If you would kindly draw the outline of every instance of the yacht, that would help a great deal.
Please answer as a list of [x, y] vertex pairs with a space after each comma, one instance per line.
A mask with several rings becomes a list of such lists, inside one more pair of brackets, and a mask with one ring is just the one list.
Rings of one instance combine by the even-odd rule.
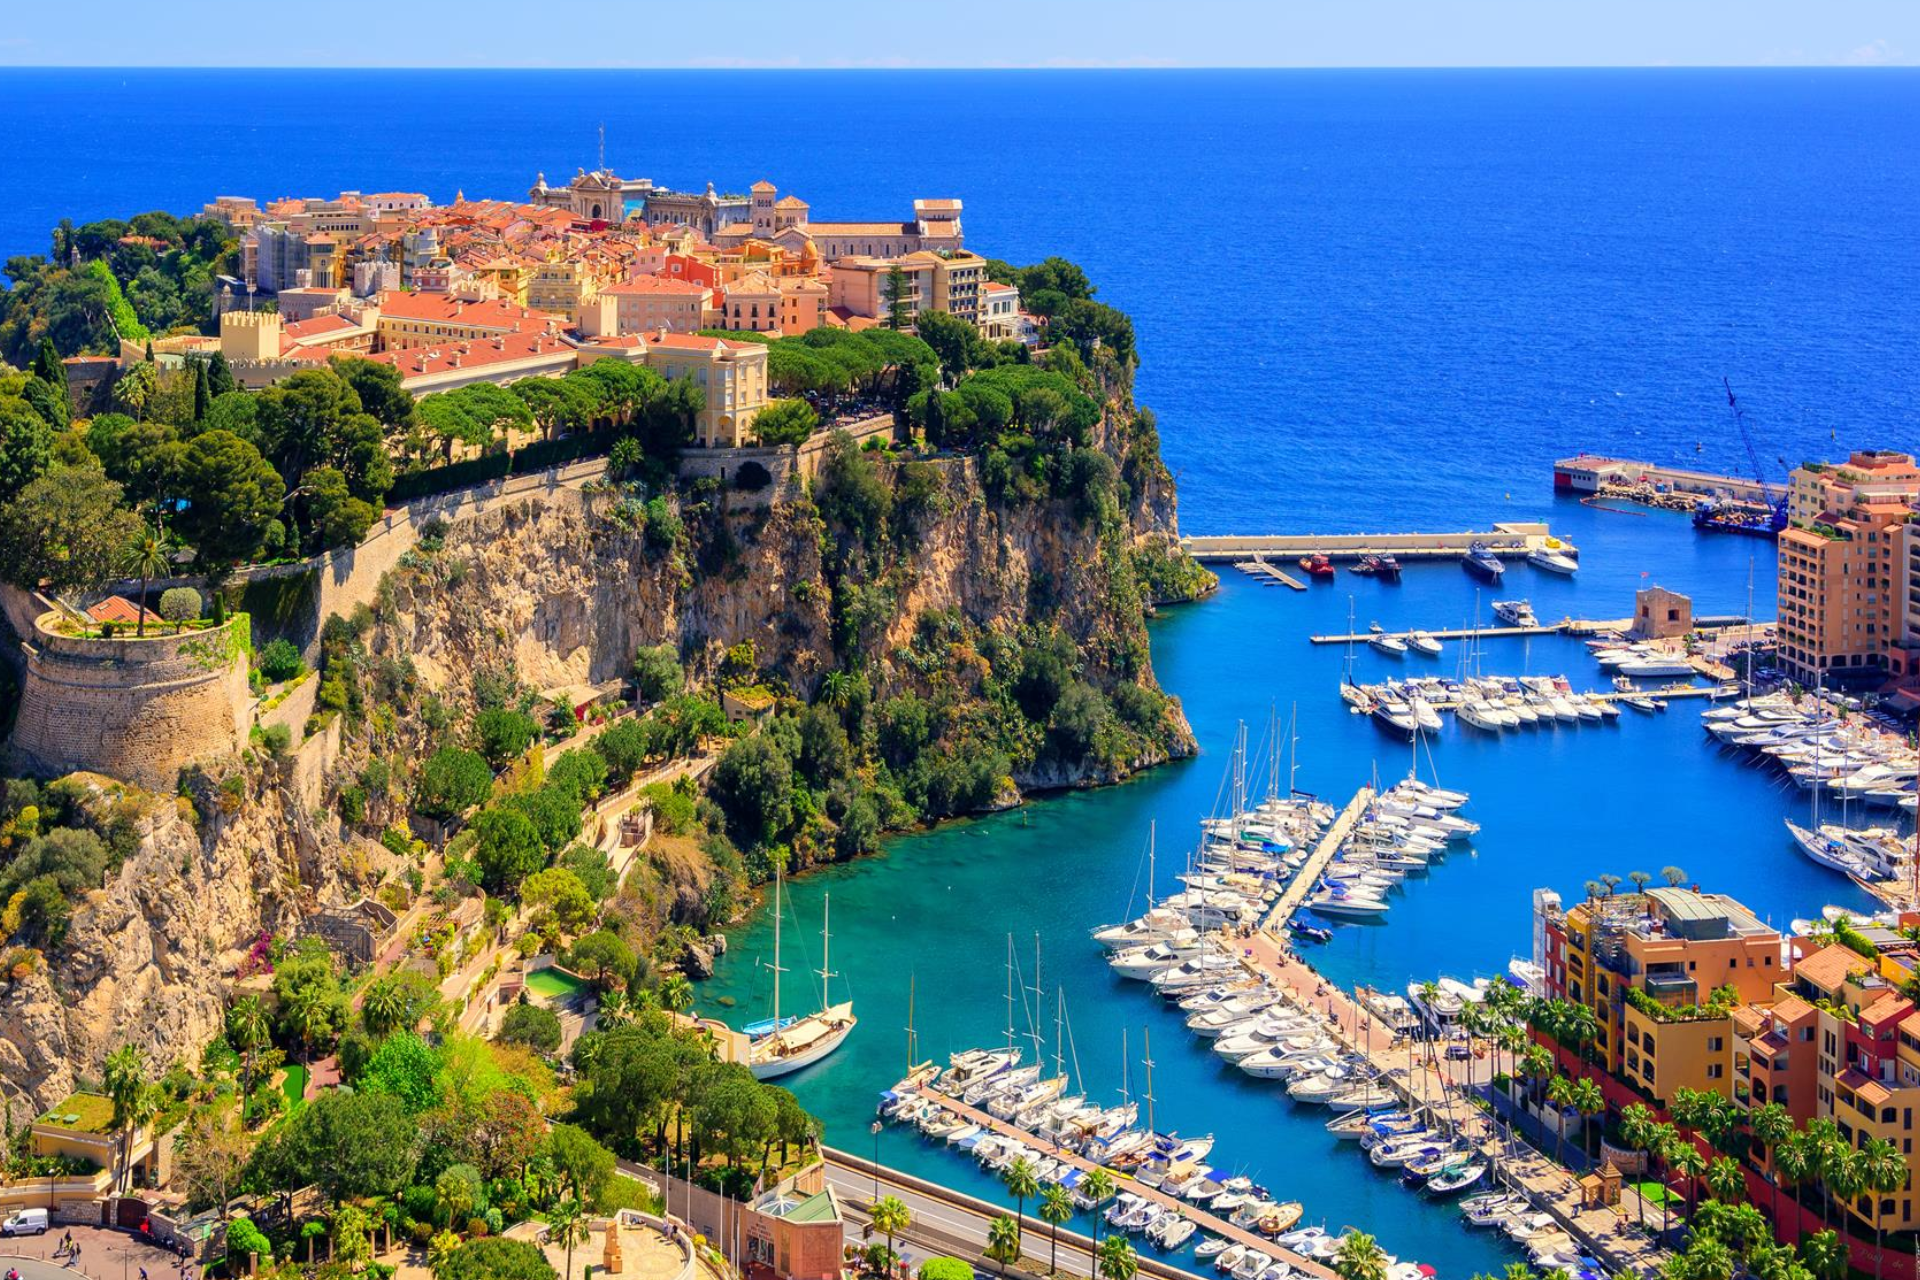
[[748, 1043], [748, 1065], [755, 1080], [768, 1080], [782, 1077], [820, 1061], [834, 1052], [858, 1024], [850, 1000], [836, 1005], [825, 1002], [826, 986], [833, 976], [828, 966], [830, 897], [823, 900], [822, 1006], [818, 1011], [783, 1022], [779, 1012], [780, 966], [781, 879], [777, 873], [774, 906], [775, 915], [773, 1024], [777, 1029]]
[[1411, 633], [1407, 639], [1408, 646], [1415, 652], [1425, 656], [1438, 656], [1442, 650], [1442, 642], [1425, 631], [1417, 631]]
[[1631, 656], [1613, 666], [1623, 676], [1643, 678], [1678, 676], [1689, 676], [1695, 673], [1693, 665], [1682, 656], [1648, 654]]
[[1505, 625], [1515, 627], [1539, 627], [1539, 621], [1527, 599], [1494, 601], [1491, 607], [1494, 618]]
[[1504, 565], [1485, 543], [1477, 541], [1472, 544], [1462, 562], [1463, 568], [1468, 574], [1487, 582], [1496, 583], [1500, 581], [1504, 572]]
[[1563, 552], [1549, 545], [1531, 549], [1526, 558], [1528, 563], [1536, 568], [1562, 575], [1574, 575], [1579, 569], [1578, 561]]
[[1371, 634], [1368, 641], [1369, 646], [1382, 653], [1394, 656], [1404, 656], [1408, 651], [1409, 646], [1407, 641], [1396, 635], [1382, 631], [1376, 631]]

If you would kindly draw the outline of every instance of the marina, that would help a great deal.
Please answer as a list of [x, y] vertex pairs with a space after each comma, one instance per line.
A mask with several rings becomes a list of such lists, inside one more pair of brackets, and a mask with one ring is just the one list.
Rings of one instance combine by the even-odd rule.
[[[1087, 930], [1117, 918], [1130, 890], [1157, 900], [1181, 891], [1194, 818], [1215, 810], [1239, 719], [1296, 713], [1297, 770], [1283, 766], [1278, 789], [1329, 797], [1322, 810], [1331, 824], [1366, 779], [1405, 776], [1410, 748], [1331, 696], [1347, 664], [1343, 647], [1300, 645], [1303, 633], [1347, 634], [1348, 597], [1398, 634], [1473, 611], [1473, 583], [1453, 564], [1411, 564], [1398, 587], [1359, 578], [1339, 592], [1266, 591], [1236, 573], [1205, 606], [1165, 611], [1154, 623], [1155, 665], [1164, 686], [1178, 694], [1206, 754], [1109, 790], [1077, 793], [889, 842], [887, 855], [791, 879], [793, 937], [816, 940], [823, 896], [832, 893], [834, 966], [859, 1004], [862, 1024], [835, 1056], [788, 1079], [833, 1134], [864, 1131], [876, 1092], [901, 1076], [908, 974], [918, 975], [918, 1041], [933, 1058], [1002, 1039], [1006, 1019], [1000, 971], [1008, 933], [1042, 943], [1048, 989], [1065, 988], [1084, 1080], [1140, 1085], [1142, 1037], [1150, 1033], [1159, 1108], [1186, 1132], [1224, 1134], [1215, 1162], [1304, 1204], [1303, 1224], [1372, 1231], [1389, 1251], [1460, 1279], [1529, 1258], [1505, 1233], [1467, 1228], [1460, 1203], [1412, 1193], [1326, 1129], [1332, 1109], [1302, 1104], [1221, 1058], [1174, 1001], [1142, 998], [1142, 982], [1116, 976]], [[1711, 749], [1696, 709], [1719, 707], [1703, 683], [1663, 714], [1626, 713], [1619, 730], [1531, 731], [1523, 758], [1503, 736], [1471, 731], [1422, 736], [1421, 777], [1472, 795], [1470, 811], [1483, 829], [1417, 884], [1391, 890], [1384, 924], [1342, 924], [1303, 910], [1295, 918], [1327, 925], [1326, 943], [1295, 942], [1290, 929], [1273, 931], [1296, 952], [1299, 997], [1353, 1026], [1352, 990], [1399, 994], [1440, 970], [1465, 981], [1507, 974], [1514, 955], [1529, 953], [1531, 890], [1546, 884], [1572, 894], [1598, 872], [1631, 872], [1647, 814], [1666, 824], [1676, 848], [1641, 861], [1682, 863], [1690, 877], [1741, 899], [1781, 926], [1828, 903], [1863, 917], [1881, 904], [1852, 880], [1798, 852], [1783, 824], [1810, 821], [1808, 796], [1736, 751]], [[1602, 618], [1621, 611], [1651, 562], [1713, 619], [1742, 616], [1751, 555], [1766, 580], [1772, 549], [1749, 540], [1673, 537], [1660, 516], [1626, 522], [1574, 505], [1567, 530], [1585, 551], [1580, 576], [1530, 575], [1525, 593], [1541, 617]], [[998, 1177], [897, 1125], [873, 1139], [885, 1163], [1012, 1208]], [[766, 1010], [771, 924], [762, 913], [739, 932], [700, 999], [734, 998], [742, 1015]], [[1487, 670], [1591, 672], [1603, 698], [1613, 693], [1578, 636], [1480, 637]], [[1379, 654], [1359, 637], [1353, 677], [1364, 685], [1412, 674], [1417, 657]], [[1193, 1275], [1216, 1276], [1210, 1261], [1193, 1257], [1199, 1233], [1178, 1253], [1141, 1252]], [[1383, 1018], [1358, 1036], [1382, 1050], [1392, 1030]], [[1238, 947], [1264, 957], [1273, 935], [1257, 929]], [[1160, 849], [1150, 878], [1142, 852], [1156, 823]], [[1873, 821], [1900, 825], [1903, 815], [1881, 809]], [[1310, 1188], [1285, 1171], [1311, 1166]], [[1542, 1167], [1539, 1194], [1558, 1194]]]

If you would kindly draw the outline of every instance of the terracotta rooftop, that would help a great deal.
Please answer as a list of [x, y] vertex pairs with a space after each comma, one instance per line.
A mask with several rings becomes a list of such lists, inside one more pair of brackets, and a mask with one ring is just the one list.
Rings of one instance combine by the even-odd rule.
[[1830, 992], [1838, 989], [1850, 975], [1868, 970], [1872, 967], [1869, 961], [1843, 944], [1833, 943], [1803, 960], [1794, 967], [1795, 978], [1803, 978], [1819, 989]]
[[708, 292], [707, 287], [684, 279], [659, 275], [643, 275], [619, 284], [608, 286], [602, 292], [621, 295], [666, 294], [694, 296]]
[[111, 595], [89, 607], [86, 612], [95, 622], [133, 625], [138, 623], [143, 611], [148, 622], [161, 623], [159, 616], [150, 610], [141, 610], [130, 601], [120, 595]]
[[479, 328], [526, 330], [545, 328], [550, 321], [559, 322], [562, 318], [551, 314], [522, 307], [503, 299], [466, 300], [447, 293], [413, 293], [389, 291], [379, 297], [382, 318], [459, 324]]

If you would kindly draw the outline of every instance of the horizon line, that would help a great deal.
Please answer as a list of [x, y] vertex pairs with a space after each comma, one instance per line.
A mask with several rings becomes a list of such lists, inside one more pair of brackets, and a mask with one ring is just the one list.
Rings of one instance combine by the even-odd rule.
[[329, 72], [365, 71], [430, 73], [591, 72], [686, 72], [712, 74], [775, 72], [897, 74], [921, 72], [1273, 72], [1520, 71], [1680, 71], [1705, 70], [1802, 71], [1920, 71], [1920, 65], [1895, 61], [1635, 63], [1599, 63], [1199, 64], [1118, 60], [1109, 62], [1050, 62], [1007, 64], [911, 64], [857, 63], [789, 64], [770, 62], [663, 64], [481, 64], [450, 66], [339, 63], [234, 65], [209, 63], [109, 64], [51, 62], [0, 63], [0, 69], [12, 71], [195, 72], [230, 73], [304, 71]]

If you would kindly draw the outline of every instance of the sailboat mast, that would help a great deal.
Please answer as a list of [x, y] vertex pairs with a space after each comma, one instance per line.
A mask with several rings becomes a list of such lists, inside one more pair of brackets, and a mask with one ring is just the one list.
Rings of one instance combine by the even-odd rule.
[[1007, 936], [1006, 981], [1006, 1046], [1010, 1059], [1013, 1053], [1015, 1036], [1013, 991], [1014, 981], [1013, 954], [1013, 936], [1010, 931]]
[[1128, 1029], [1123, 1025], [1122, 1031], [1123, 1043], [1122, 1066], [1122, 1089], [1123, 1103], [1131, 1102], [1132, 1098], [1130, 1087], [1130, 1052], [1128, 1040]]
[[1150, 1028], [1143, 1027], [1144, 1054], [1143, 1063], [1145, 1070], [1145, 1091], [1143, 1096], [1148, 1108], [1148, 1133], [1155, 1133], [1153, 1113], [1154, 1095], [1152, 1089], [1152, 1071], [1153, 1063], [1150, 1046]]
[[821, 1011], [824, 1013], [830, 1005], [830, 979], [834, 975], [830, 969], [829, 957], [830, 953], [830, 893], [823, 896], [823, 920], [822, 939], [823, 943], [822, 966], [819, 972], [822, 979], [821, 998]]
[[1055, 1052], [1056, 1076], [1064, 1074], [1064, 988], [1056, 988], [1056, 1035]]
[[910, 973], [908, 1020], [906, 1028], [906, 1041], [907, 1053], [906, 1072], [910, 1075], [916, 1065], [917, 1049], [914, 1021], [915, 1015], [915, 999], [917, 974]]
[[773, 1027], [776, 1035], [780, 1028], [780, 976], [783, 970], [781, 963], [782, 868], [776, 861], [776, 887], [774, 904], [775, 921], [774, 958], [772, 969], [774, 982], [773, 997]]
[[1028, 1008], [1029, 1036], [1033, 1043], [1036, 1066], [1044, 1066], [1045, 1056], [1042, 1026], [1041, 999], [1043, 995], [1040, 938], [1037, 930], [1034, 935], [1034, 956], [1035, 972], [1034, 983], [1029, 990], [1033, 998], [1032, 1005]]

